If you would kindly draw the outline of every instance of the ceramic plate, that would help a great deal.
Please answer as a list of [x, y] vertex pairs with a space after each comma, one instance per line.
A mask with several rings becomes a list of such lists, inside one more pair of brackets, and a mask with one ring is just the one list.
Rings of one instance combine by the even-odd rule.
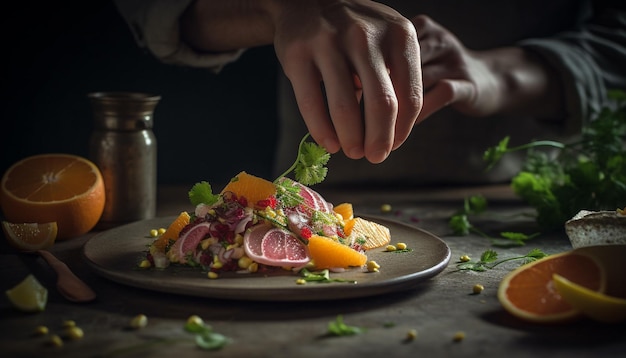
[[331, 273], [331, 278], [342, 279], [357, 282], [309, 283], [302, 285], [295, 284], [300, 276], [296, 273], [283, 270], [270, 274], [221, 273], [219, 279], [208, 279], [206, 273], [199, 268], [172, 266], [164, 270], [154, 269], [140, 269], [137, 265], [144, 258], [148, 246], [154, 239], [146, 236], [151, 229], [168, 226], [176, 217], [166, 217], [132, 223], [99, 233], [87, 242], [82, 251], [89, 265], [99, 274], [118, 283], [155, 291], [222, 299], [278, 301], [330, 300], [363, 297], [411, 289], [441, 272], [448, 264], [451, 254], [449, 247], [439, 238], [425, 231], [397, 222], [377, 217], [363, 217], [386, 226], [390, 229], [392, 236], [392, 243], [405, 242], [412, 251], [399, 253], [385, 252], [383, 247], [367, 251], [368, 259], [376, 261], [381, 267], [378, 273], [367, 272], [364, 268], [353, 268], [340, 273]]

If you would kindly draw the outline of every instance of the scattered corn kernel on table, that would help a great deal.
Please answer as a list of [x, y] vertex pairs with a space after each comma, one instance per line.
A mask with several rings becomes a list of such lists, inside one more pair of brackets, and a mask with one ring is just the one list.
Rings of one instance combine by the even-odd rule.
[[[486, 187], [401, 190], [370, 190], [348, 191], [329, 189], [319, 190], [332, 203], [352, 202], [357, 214], [382, 216], [431, 233], [445, 242], [450, 251], [449, 260], [440, 272], [407, 290], [395, 290], [384, 294], [346, 299], [312, 300], [225, 299], [157, 291], [118, 282], [95, 272], [83, 255], [83, 246], [102, 232], [95, 231], [75, 239], [58, 242], [50, 249], [97, 292], [97, 299], [88, 303], [70, 303], [55, 290], [56, 275], [39, 256], [15, 253], [3, 242], [0, 256], [1, 290], [6, 291], [32, 272], [49, 290], [49, 298], [45, 311], [31, 314], [22, 313], [13, 309], [4, 294], [0, 300], [0, 349], [3, 357], [184, 357], [338, 357], [342, 356], [431, 357], [505, 356], [510, 357], [616, 357], [626, 355], [626, 324], [602, 324], [584, 319], [569, 324], [543, 325], [524, 322], [508, 314], [499, 303], [496, 293], [501, 278], [520, 264], [514, 261], [483, 272], [457, 271], [457, 262], [463, 254], [476, 259], [487, 249], [495, 249], [502, 258], [526, 254], [531, 248], [539, 248], [549, 254], [570, 250], [571, 246], [564, 233], [545, 234], [530, 240], [525, 246], [509, 248], [493, 248], [488, 239], [476, 235], [454, 236], [448, 226], [448, 218], [462, 206], [463, 198], [473, 194], [482, 194], [488, 199], [489, 211], [476, 222], [485, 232], [516, 231], [531, 233], [537, 230], [534, 220], [524, 215], [533, 211], [516, 199], [507, 186]], [[196, 314], [216, 332], [228, 338], [230, 343], [218, 350], [205, 351], [196, 343], [195, 336], [184, 329], [187, 318]], [[161, 187], [159, 191], [158, 217], [173, 216], [191, 207], [186, 198], [188, 187]], [[328, 324], [341, 317], [346, 325], [363, 328], [360, 334], [341, 336], [328, 336]], [[72, 340], [63, 335], [63, 323], [70, 320], [83, 329], [82, 339]], [[140, 313], [147, 317], [147, 325], [140, 329], [132, 329], [129, 322]], [[59, 334], [63, 341], [61, 348], [48, 344], [50, 334]], [[325, 283], [319, 285], [337, 285], [345, 291], [354, 287], [347, 283]], [[49, 335], [36, 335], [37, 326], [48, 326]], [[391, 210], [383, 214], [380, 210], [382, 204], [390, 204]], [[485, 287], [480, 293], [473, 292], [476, 283]]]

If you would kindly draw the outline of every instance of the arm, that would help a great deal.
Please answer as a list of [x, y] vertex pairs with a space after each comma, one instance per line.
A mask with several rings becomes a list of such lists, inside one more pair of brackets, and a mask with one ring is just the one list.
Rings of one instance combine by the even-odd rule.
[[592, 19], [579, 28], [557, 34], [549, 38], [525, 40], [514, 46], [483, 51], [472, 51], [467, 49], [448, 31], [426, 17], [420, 16], [413, 19], [418, 31], [422, 52], [425, 93], [424, 108], [418, 120], [422, 120], [438, 110], [448, 105], [467, 115], [474, 116], [484, 116], [498, 114], [512, 114], [529, 115], [541, 119], [565, 121], [568, 132], [579, 132], [583, 121], [591, 118], [605, 105], [607, 89], [626, 89], [626, 74], [622, 68], [626, 60], [626, 17], [621, 9], [611, 9], [605, 12], [597, 12]]
[[[207, 52], [216, 52], [266, 44], [273, 44], [282, 67], [293, 86], [300, 111], [313, 138], [332, 153], [342, 149], [347, 156], [355, 159], [363, 157], [374, 163], [382, 162], [392, 150], [397, 148], [407, 139], [422, 105], [422, 89], [419, 47], [415, 30], [410, 22], [395, 11], [379, 3], [363, 0], [338, 1], [318, 0], [301, 1], [283, 0], [231, 1], [209, 0], [196, 0], [181, 19], [182, 38], [194, 49]], [[361, 113], [358, 95], [362, 91], [365, 113]]]
[[505, 47], [482, 51], [472, 51], [464, 47], [453, 34], [426, 16], [420, 15], [413, 19], [419, 35], [423, 62], [423, 73], [425, 92], [424, 108], [417, 120], [422, 120], [446, 106], [450, 106], [465, 115], [479, 117], [497, 114], [507, 114], [514, 113], [542, 118], [564, 118], [564, 106], [561, 86], [556, 74], [542, 59], [531, 52], [519, 47]]

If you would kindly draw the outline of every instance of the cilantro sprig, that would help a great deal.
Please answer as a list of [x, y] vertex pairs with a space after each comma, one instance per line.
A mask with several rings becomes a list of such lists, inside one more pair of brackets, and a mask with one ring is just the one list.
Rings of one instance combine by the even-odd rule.
[[219, 195], [213, 194], [211, 185], [205, 181], [201, 181], [193, 186], [188, 193], [189, 198], [192, 205], [195, 206], [202, 204], [211, 205], [215, 203], [219, 200]]
[[487, 250], [482, 253], [478, 261], [473, 261], [459, 262], [456, 268], [460, 271], [471, 271], [482, 272], [494, 268], [502, 263], [517, 260], [523, 260], [523, 264], [529, 263], [548, 256], [548, 255], [538, 248], [530, 250], [526, 255], [512, 257], [504, 259], [498, 261], [498, 253], [493, 250]]
[[306, 141], [310, 135], [308, 132], [301, 140], [299, 145], [297, 158], [290, 168], [289, 168], [274, 181], [275, 183], [279, 182], [281, 178], [286, 177], [289, 173], [294, 172], [296, 181], [297, 181], [304, 185], [309, 186], [321, 183], [326, 177], [328, 170], [326, 166], [330, 158], [330, 154], [322, 147], [315, 143]]
[[[550, 141], [536, 141], [517, 147], [509, 148], [509, 137], [504, 138], [497, 146], [486, 150], [484, 157], [489, 169], [506, 154], [521, 150], [527, 150], [527, 156], [523, 168], [511, 181], [511, 186], [517, 195], [537, 210], [537, 223], [544, 229], [562, 228], [564, 223], [582, 209], [593, 210], [613, 210], [617, 207], [626, 207], [626, 91], [610, 91], [607, 99], [615, 105], [606, 107], [597, 113], [593, 119], [583, 126], [580, 140], [570, 143], [562, 143]], [[556, 155], [539, 149], [546, 146], [558, 149]]]

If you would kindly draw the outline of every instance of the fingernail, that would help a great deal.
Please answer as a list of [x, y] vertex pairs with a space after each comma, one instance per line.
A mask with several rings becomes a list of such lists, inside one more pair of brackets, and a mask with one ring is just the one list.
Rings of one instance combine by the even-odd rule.
[[379, 150], [381, 151], [377, 151], [372, 154], [369, 159], [372, 163], [380, 163], [384, 161], [387, 158], [389, 153], [388, 152], [384, 150]]
[[353, 147], [355, 148], [351, 148], [348, 153], [348, 157], [352, 158], [353, 159], [359, 159], [363, 157], [364, 155], [363, 149], [359, 147]]

